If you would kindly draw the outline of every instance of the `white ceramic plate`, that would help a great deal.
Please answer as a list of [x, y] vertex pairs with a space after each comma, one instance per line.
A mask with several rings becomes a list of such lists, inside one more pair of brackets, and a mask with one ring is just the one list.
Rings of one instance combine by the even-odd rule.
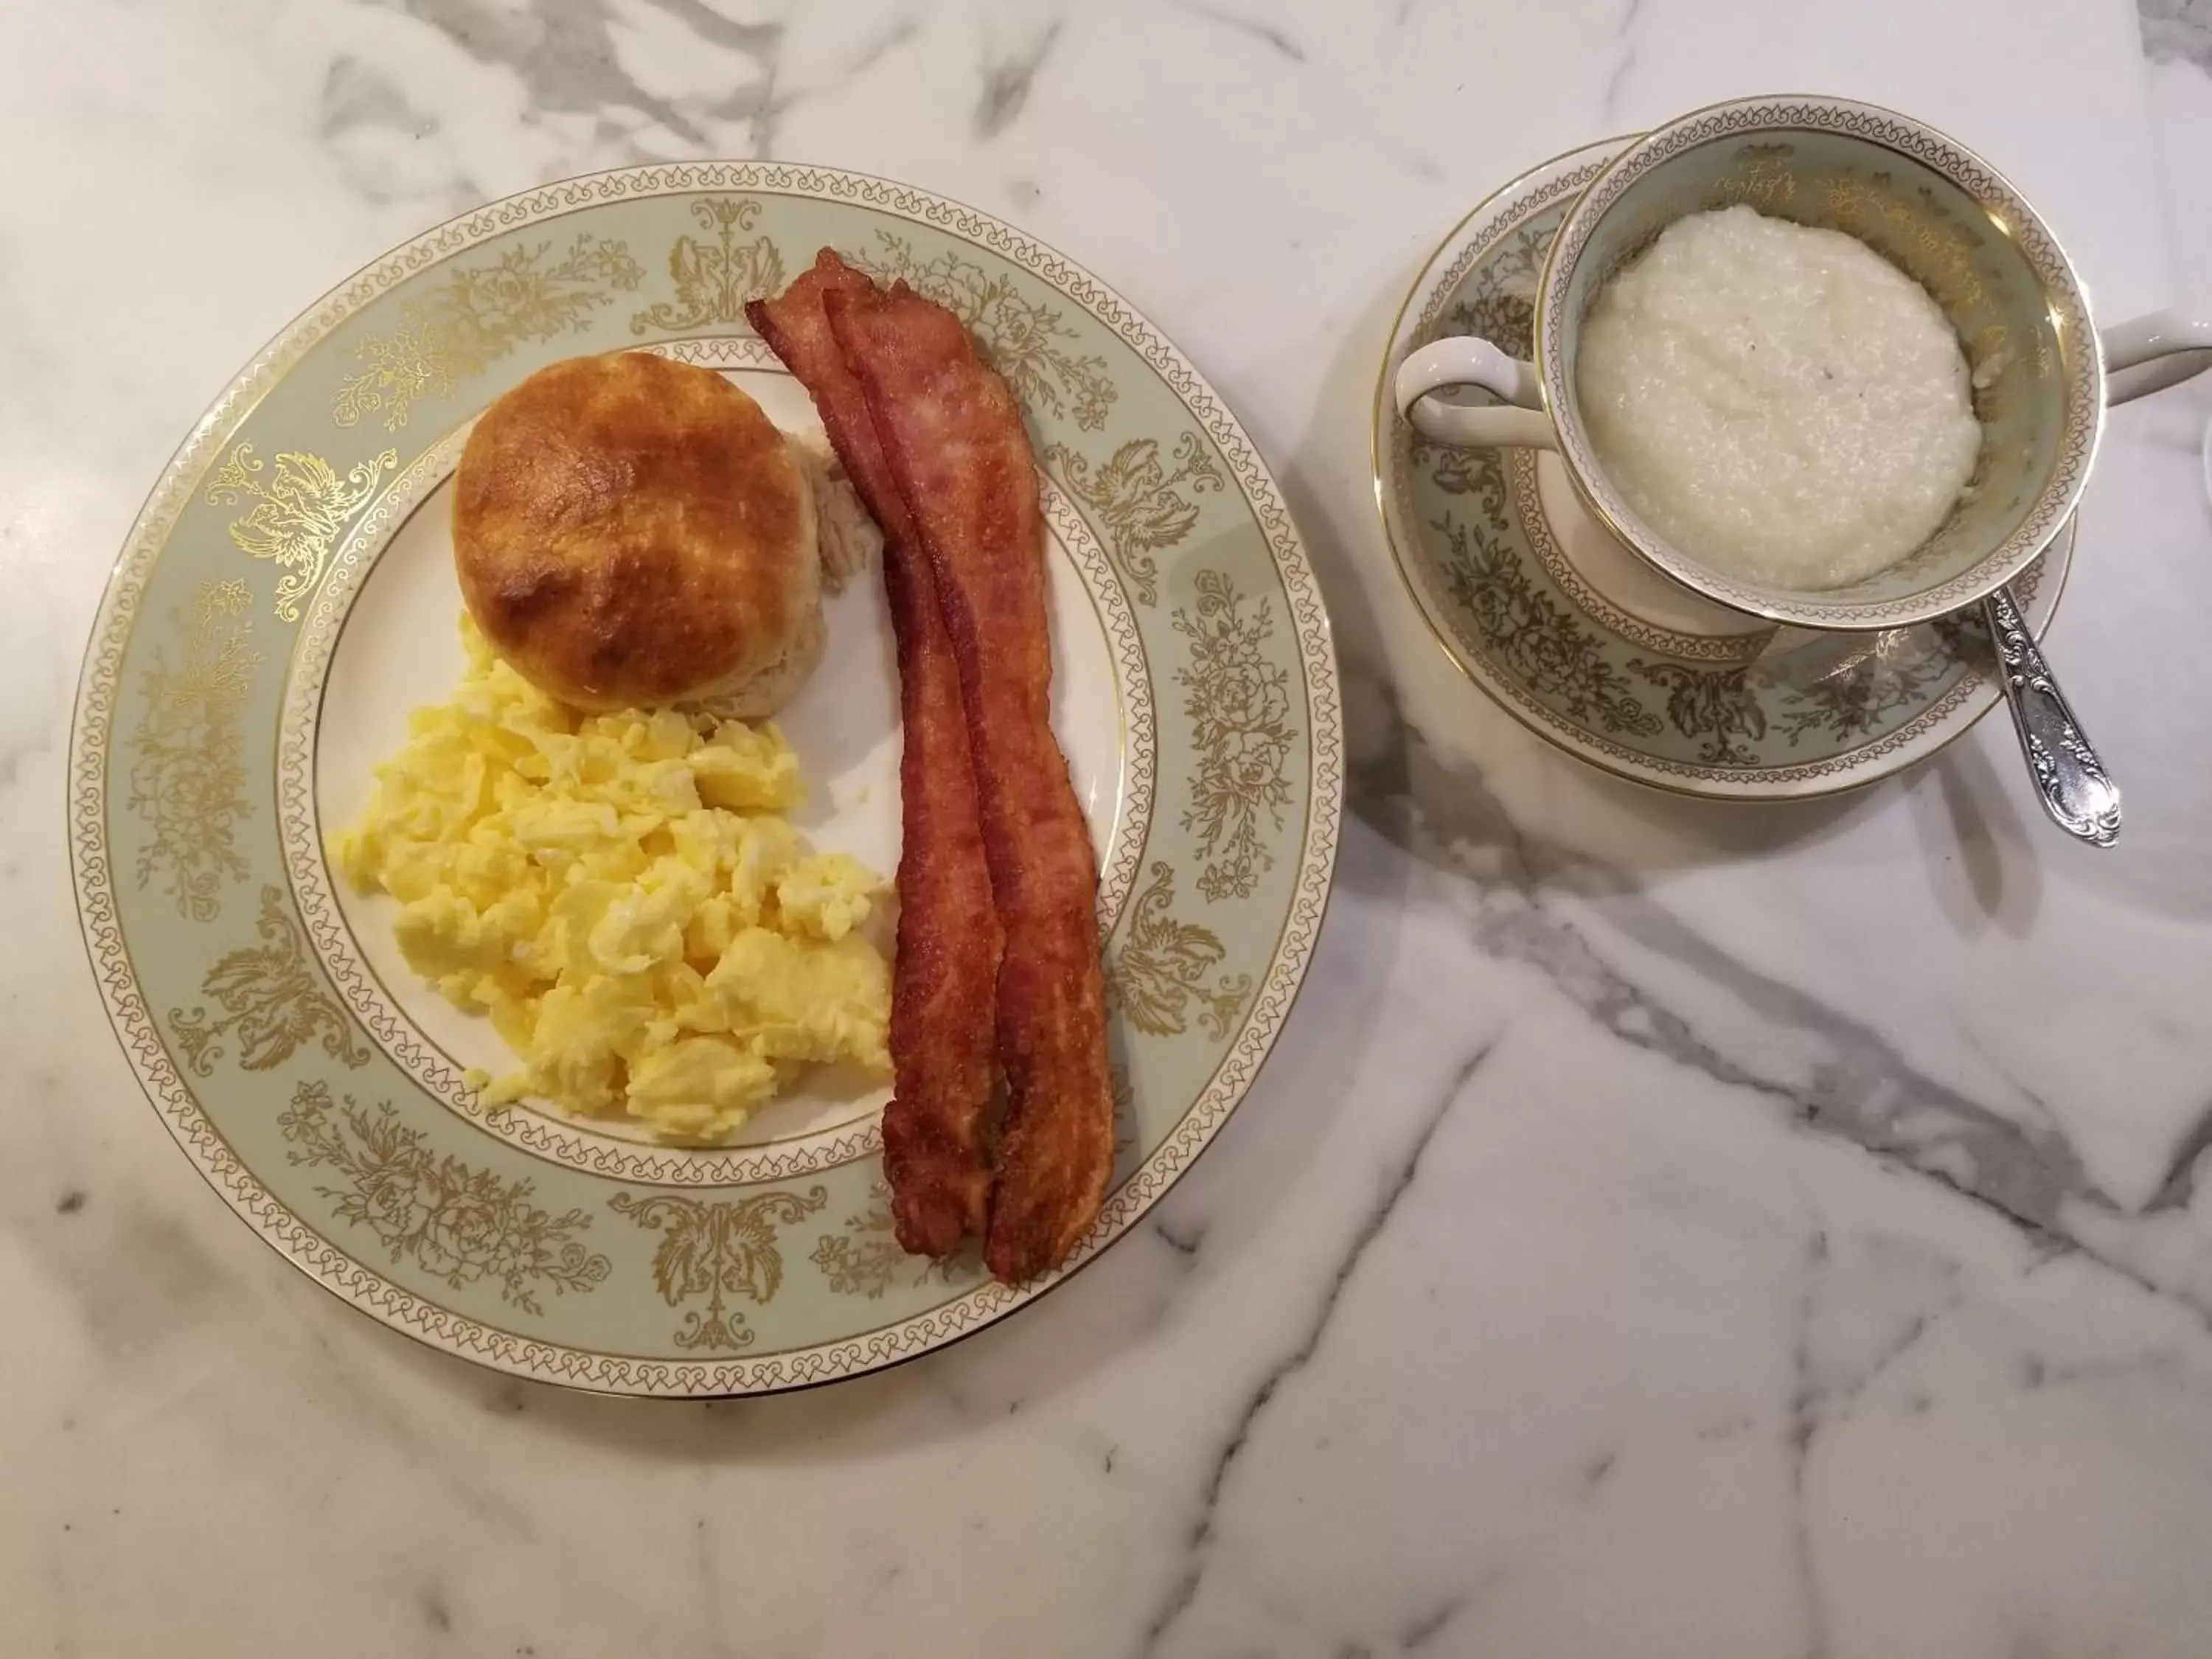
[[[222, 394], [155, 486], [105, 597], [82, 674], [72, 747], [71, 848], [87, 945], [117, 1032], [156, 1107], [196, 1165], [269, 1242], [342, 1297], [413, 1337], [496, 1368], [594, 1389], [654, 1395], [752, 1394], [848, 1376], [927, 1352], [1023, 1305], [1066, 1274], [1016, 1291], [988, 1280], [972, 1255], [933, 1265], [897, 1250], [880, 1178], [879, 1085], [824, 1075], [717, 1148], [675, 1147], [532, 1103], [489, 1115], [462, 1081], [467, 1065], [505, 1068], [497, 1038], [413, 980], [392, 943], [389, 905], [338, 890], [323, 853], [325, 833], [357, 813], [411, 706], [444, 698], [460, 671], [447, 483], [468, 427], [490, 401], [543, 363], [588, 350], [652, 349], [728, 373], [787, 427], [812, 426], [811, 407], [744, 323], [743, 301], [778, 289], [826, 244], [885, 276], [902, 276], [957, 310], [1025, 403], [1046, 483], [1057, 727], [1098, 847], [1121, 1147], [1106, 1207], [1068, 1272], [1118, 1238], [1195, 1158], [1247, 1090], [1286, 1018], [1319, 927], [1332, 872], [1341, 784], [1338, 696], [1326, 614], [1280, 494], [1234, 419], [1180, 353], [1114, 294], [1063, 258], [986, 215], [881, 179], [779, 163], [632, 168], [558, 184], [475, 210], [400, 247], [311, 307]], [[896, 862], [898, 731], [885, 610], [872, 573], [832, 603], [830, 657], [783, 723], [817, 793], [806, 827], [888, 874]]]

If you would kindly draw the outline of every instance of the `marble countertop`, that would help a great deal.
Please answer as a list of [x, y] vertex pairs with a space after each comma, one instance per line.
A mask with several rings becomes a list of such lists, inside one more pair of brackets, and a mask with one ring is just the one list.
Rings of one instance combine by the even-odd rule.
[[[2122, 847], [2095, 855], [2040, 823], [2000, 721], [1901, 782], [1801, 809], [1707, 808], [1614, 784], [1545, 749], [1450, 672], [1389, 574], [1367, 478], [1366, 404], [1389, 316], [1427, 248], [1472, 201], [1531, 161], [1717, 97], [1776, 89], [1840, 91], [1918, 112], [1999, 161], [2069, 242], [2106, 321], [2167, 302], [2212, 306], [2212, 8], [2202, 1], [1917, 0], [1780, 8], [1755, 0], [1182, 0], [1181, 3], [740, 0], [21, 0], [0, 9], [0, 886], [11, 926], [0, 970], [10, 1144], [0, 1167], [0, 1650], [12, 1655], [1190, 1655], [2197, 1659], [2212, 1633], [2212, 744], [2192, 696], [2212, 579], [2203, 444], [2212, 379], [2115, 415], [2051, 647], [2129, 801]], [[1328, 585], [1346, 674], [1353, 760], [1337, 896], [1298, 1014], [1247, 1107], [1143, 1229], [1062, 1292], [976, 1339], [894, 1372], [805, 1395], [701, 1407], [599, 1401], [479, 1372], [405, 1342], [327, 1298], [228, 1217], [148, 1110], [108, 1031], [78, 944], [61, 830], [67, 707], [101, 580], [147, 486], [211, 394], [309, 295], [447, 213], [554, 176], [647, 157], [767, 155], [884, 172], [1012, 217], [1116, 284], [1181, 343], [1237, 409], [1284, 483]]]

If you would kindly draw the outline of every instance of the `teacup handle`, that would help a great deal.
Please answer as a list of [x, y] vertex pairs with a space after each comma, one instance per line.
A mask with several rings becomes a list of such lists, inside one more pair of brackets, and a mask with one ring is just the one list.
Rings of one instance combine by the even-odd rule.
[[[1522, 447], [1558, 448], [1557, 434], [1548, 416], [1542, 412], [1540, 381], [1532, 363], [1510, 356], [1486, 340], [1469, 336], [1443, 338], [1411, 354], [1401, 364], [1393, 382], [1394, 398], [1401, 414], [1430, 441], [1455, 447]], [[1480, 386], [1505, 401], [1505, 406], [1472, 407], [1446, 404], [1429, 396], [1438, 390], [1463, 386]]]
[[2112, 406], [2171, 386], [2212, 368], [2212, 320], [2170, 308], [2128, 320], [2101, 331], [2099, 337], [2106, 369], [2106, 404]]

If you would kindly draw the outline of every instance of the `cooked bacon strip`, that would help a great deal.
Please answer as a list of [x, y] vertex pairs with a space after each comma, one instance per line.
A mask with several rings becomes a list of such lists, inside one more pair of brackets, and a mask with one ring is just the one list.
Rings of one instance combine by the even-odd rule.
[[986, 1263], [1000, 1280], [1018, 1284], [1060, 1265], [1097, 1216], [1112, 1163], [1113, 1130], [1103, 978], [1096, 924], [1097, 864], [1088, 830], [1051, 726], [1042, 523], [1034, 460], [1020, 408], [1003, 380], [979, 360], [959, 319], [900, 283], [888, 292], [833, 292], [824, 298], [830, 322], [848, 364], [863, 387], [887, 460], [933, 571], [959, 670], [980, 790], [984, 847], [1006, 944], [998, 981], [999, 1054], [1008, 1087], [985, 1249]]
[[975, 781], [957, 671], [928, 566], [887, 465], [861, 389], [846, 367], [823, 310], [824, 294], [872, 291], [872, 283], [827, 249], [779, 298], [746, 307], [755, 329], [809, 392], [852, 484], [884, 533], [884, 580], [896, 640], [903, 731], [901, 770], [902, 842], [896, 883], [900, 902], [889, 1036], [896, 1095], [884, 1118], [884, 1159], [896, 1239], [907, 1250], [945, 1255], [985, 1226], [991, 1177], [985, 1127], [996, 1070], [994, 1020], [1001, 937], [982, 845]]

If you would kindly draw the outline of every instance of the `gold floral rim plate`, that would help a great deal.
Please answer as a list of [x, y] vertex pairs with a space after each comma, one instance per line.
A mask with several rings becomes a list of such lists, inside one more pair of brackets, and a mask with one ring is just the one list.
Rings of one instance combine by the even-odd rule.
[[[429, 1345], [507, 1371], [605, 1392], [681, 1396], [763, 1393], [848, 1377], [927, 1352], [1023, 1306], [1124, 1233], [1203, 1149], [1249, 1086], [1287, 1017], [1318, 932], [1332, 873], [1342, 782], [1339, 696], [1328, 617], [1279, 489], [1235, 419], [1178, 351], [1109, 289], [1016, 229], [962, 205], [872, 177], [791, 165], [725, 163], [628, 168], [551, 185], [454, 218], [364, 270], [297, 319], [216, 401], [156, 484], [107, 586], [82, 672], [72, 738], [70, 836], [83, 933], [110, 1018], [151, 1101], [197, 1167], [262, 1237], [339, 1297]], [[789, 428], [813, 423], [808, 401], [745, 325], [744, 302], [777, 289], [826, 243], [882, 276], [901, 276], [958, 310], [1024, 399], [1045, 478], [1055, 657], [1055, 722], [1097, 839], [1121, 1150], [1103, 1217], [1060, 1275], [1018, 1291], [991, 1283], [972, 1255], [930, 1265], [892, 1241], [880, 1168], [880, 1087], [828, 1079], [763, 1112], [732, 1146], [686, 1149], [531, 1105], [484, 1111], [464, 1073], [501, 1059], [494, 1037], [409, 976], [390, 936], [388, 902], [342, 890], [322, 844], [362, 803], [412, 704], [435, 698], [460, 672], [446, 491], [467, 427], [488, 403], [545, 362], [585, 351], [651, 349], [729, 374]], [[783, 723], [816, 788], [804, 827], [889, 873], [896, 862], [896, 716], [883, 599], [872, 578], [832, 600], [830, 659]]]
[[[2000, 696], [1986, 631], [1977, 612], [1880, 632], [1692, 634], [1645, 620], [1600, 590], [1562, 550], [1584, 538], [1565, 520], [1579, 510], [1554, 457], [1528, 450], [1455, 450], [1427, 442], [1395, 410], [1389, 382], [1407, 355], [1442, 337], [1475, 333], [1521, 356], [1530, 354], [1545, 258], [1577, 198], [1632, 139], [1607, 139], [1542, 164], [1482, 202], [1450, 233], [1414, 281], [1395, 325], [1376, 386], [1373, 417], [1374, 476], [1378, 509], [1402, 581], [1449, 657], [1509, 713], [1556, 745], [1613, 774], [1671, 791], [1723, 799], [1781, 800], [1834, 793], [1881, 780], [1934, 755], [1995, 706]], [[2075, 540], [2073, 520], [2013, 584], [2039, 637], [2062, 592]]]

